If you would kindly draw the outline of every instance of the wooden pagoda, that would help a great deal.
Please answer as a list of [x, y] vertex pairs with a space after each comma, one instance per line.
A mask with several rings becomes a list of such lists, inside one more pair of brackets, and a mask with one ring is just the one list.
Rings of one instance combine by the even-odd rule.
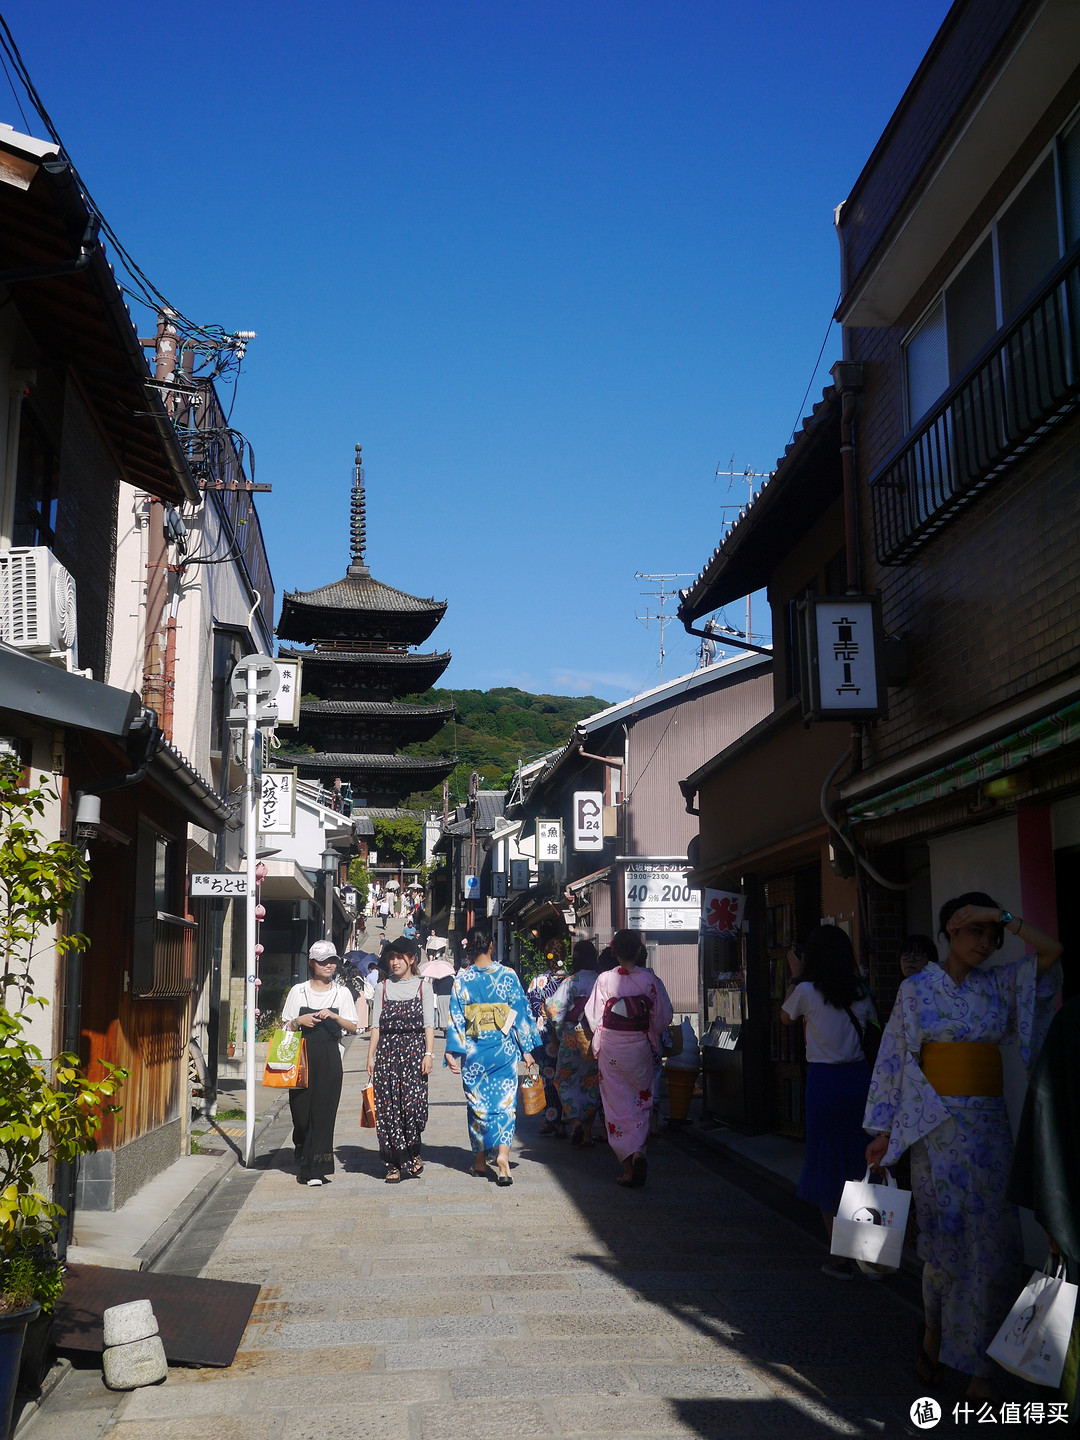
[[400, 699], [432, 687], [451, 659], [450, 653], [417, 653], [412, 649], [428, 639], [444, 615], [447, 603], [413, 595], [375, 580], [366, 562], [366, 507], [361, 447], [357, 444], [351, 503], [351, 560], [344, 578], [310, 591], [285, 593], [277, 638], [300, 643], [308, 648], [280, 648], [280, 657], [303, 660], [302, 687], [303, 698], [297, 744], [313, 751], [288, 755], [302, 777], [319, 780], [329, 788], [338, 779], [351, 785], [355, 804], [394, 808], [410, 793], [429, 789], [448, 775], [456, 762], [448, 757], [421, 758], [400, 754], [400, 747], [434, 737], [453, 715], [453, 705], [416, 705]]

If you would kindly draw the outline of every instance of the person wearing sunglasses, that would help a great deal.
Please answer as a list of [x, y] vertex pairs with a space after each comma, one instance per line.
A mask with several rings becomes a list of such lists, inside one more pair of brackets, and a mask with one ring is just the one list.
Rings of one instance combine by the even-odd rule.
[[307, 1055], [308, 1087], [288, 1091], [293, 1124], [293, 1142], [299, 1182], [314, 1187], [322, 1186], [334, 1172], [334, 1132], [342, 1085], [343, 1033], [356, 1033], [359, 1027], [354, 1001], [348, 988], [336, 980], [339, 958], [331, 940], [316, 941], [309, 950], [309, 980], [291, 988], [281, 1011], [284, 1028], [302, 1031]]

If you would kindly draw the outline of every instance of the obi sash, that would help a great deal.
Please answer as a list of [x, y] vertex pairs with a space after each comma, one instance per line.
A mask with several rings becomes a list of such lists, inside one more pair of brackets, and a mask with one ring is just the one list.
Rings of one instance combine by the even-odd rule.
[[1003, 1097], [1003, 1069], [1000, 1048], [995, 1042], [955, 1041], [924, 1042], [921, 1048], [920, 1066], [928, 1082], [939, 1095], [965, 1097]]
[[478, 1039], [482, 1034], [499, 1031], [506, 1035], [512, 1030], [518, 1014], [505, 1003], [471, 1003], [464, 1006], [466, 1033], [470, 1039]]

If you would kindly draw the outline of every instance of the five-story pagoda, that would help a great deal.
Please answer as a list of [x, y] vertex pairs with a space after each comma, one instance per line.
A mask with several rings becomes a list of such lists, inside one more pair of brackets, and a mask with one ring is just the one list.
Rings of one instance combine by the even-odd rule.
[[453, 715], [453, 706], [404, 704], [399, 697], [424, 691], [434, 684], [450, 662], [450, 653], [415, 653], [410, 648], [426, 642], [444, 615], [447, 603], [406, 593], [374, 579], [366, 562], [366, 513], [361, 447], [357, 445], [351, 504], [351, 562], [343, 579], [310, 591], [285, 593], [277, 638], [306, 644], [310, 649], [280, 649], [280, 657], [303, 660], [302, 681], [303, 698], [297, 743], [314, 751], [288, 755], [301, 777], [319, 780], [329, 789], [337, 778], [352, 785], [354, 804], [393, 808], [412, 792], [427, 790], [451, 773], [453, 758], [421, 758], [400, 754], [397, 747], [432, 738]]

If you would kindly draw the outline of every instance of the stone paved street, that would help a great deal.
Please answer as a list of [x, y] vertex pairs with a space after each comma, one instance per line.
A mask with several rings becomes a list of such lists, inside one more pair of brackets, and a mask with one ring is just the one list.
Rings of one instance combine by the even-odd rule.
[[393, 1188], [384, 1185], [373, 1133], [359, 1130], [360, 1069], [367, 1042], [351, 1047], [338, 1129], [339, 1170], [331, 1187], [301, 1191], [282, 1149], [248, 1188], [203, 1273], [262, 1284], [262, 1295], [233, 1366], [227, 1370], [173, 1370], [165, 1384], [115, 1400], [92, 1369], [72, 1372], [21, 1434], [20, 1440], [188, 1440], [195, 1433], [221, 1440], [482, 1440], [511, 1437], [903, 1435], [909, 1432], [907, 1410], [917, 1393], [907, 1362], [916, 1329], [915, 1313], [889, 1286], [834, 1282], [821, 1274], [822, 1245], [696, 1158], [690, 1147], [661, 1139], [654, 1145], [646, 1190], [622, 1191], [612, 1183], [616, 1166], [606, 1146], [583, 1152], [536, 1135], [536, 1120], [519, 1130], [512, 1189], [469, 1178], [460, 1084], [441, 1067], [435, 1071], [424, 1177]]

